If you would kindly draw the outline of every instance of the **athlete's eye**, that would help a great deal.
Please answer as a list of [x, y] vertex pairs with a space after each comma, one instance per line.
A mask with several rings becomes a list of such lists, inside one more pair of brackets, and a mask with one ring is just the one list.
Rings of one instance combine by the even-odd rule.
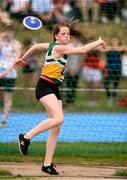
[[62, 33], [61, 35], [66, 35], [66, 33]]

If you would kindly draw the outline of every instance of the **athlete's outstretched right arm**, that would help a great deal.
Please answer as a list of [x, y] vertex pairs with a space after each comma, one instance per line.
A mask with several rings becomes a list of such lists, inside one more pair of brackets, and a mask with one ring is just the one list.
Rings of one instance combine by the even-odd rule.
[[16, 61], [13, 66], [13, 68], [17, 69], [17, 70], [22, 67], [27, 63], [27, 59], [33, 55], [43, 50], [47, 50], [49, 46], [49, 43], [39, 43], [41, 44], [37, 44], [33, 45], [30, 49], [28, 49], [25, 53], [20, 59], [16, 60]]

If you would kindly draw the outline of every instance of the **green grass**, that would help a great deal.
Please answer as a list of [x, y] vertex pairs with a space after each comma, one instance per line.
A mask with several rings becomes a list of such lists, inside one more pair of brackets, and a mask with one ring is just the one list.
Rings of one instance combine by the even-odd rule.
[[[81, 164], [90, 165], [107, 166], [125, 166], [126, 168], [127, 164], [127, 155], [125, 154], [82, 154], [78, 155], [76, 154], [74, 155], [70, 153], [71, 154], [67, 154], [65, 153], [59, 154], [55, 153], [54, 160], [52, 160], [56, 163], [73, 164]], [[23, 156], [18, 153], [1, 153], [0, 161], [3, 162], [14, 162], [37, 163], [42, 163], [44, 159], [44, 153], [37, 154], [35, 153], [31, 153], [27, 156]]]
[[126, 176], [127, 178], [127, 169], [120, 169], [115, 171], [117, 172], [112, 175], [116, 176]]
[[12, 175], [12, 173], [5, 169], [0, 169], [0, 176], [8, 176]]
[[[86, 164], [90, 165], [90, 164], [94, 165], [121, 166], [126, 166], [127, 164], [127, 143], [84, 143], [86, 142], [78, 143], [60, 143], [59, 141], [54, 158], [54, 162], [59, 163]], [[28, 156], [23, 156], [19, 154], [17, 143], [0, 143], [0, 161], [3, 162], [35, 162], [40, 163], [43, 161], [45, 153], [45, 143], [37, 142], [33, 142], [30, 147]]]

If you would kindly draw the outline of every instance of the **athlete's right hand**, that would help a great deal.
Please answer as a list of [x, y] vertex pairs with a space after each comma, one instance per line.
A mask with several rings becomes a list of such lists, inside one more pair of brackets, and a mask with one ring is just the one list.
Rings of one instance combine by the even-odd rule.
[[21, 58], [17, 60], [16, 60], [13, 66], [13, 68], [17, 70], [25, 66], [26, 64], [26, 62]]

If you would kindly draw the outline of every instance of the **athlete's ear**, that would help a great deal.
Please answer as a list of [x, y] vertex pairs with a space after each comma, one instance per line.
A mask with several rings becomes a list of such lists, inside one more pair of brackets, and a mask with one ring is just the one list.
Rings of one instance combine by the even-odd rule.
[[55, 40], [58, 40], [58, 35], [56, 33], [55, 38]]

